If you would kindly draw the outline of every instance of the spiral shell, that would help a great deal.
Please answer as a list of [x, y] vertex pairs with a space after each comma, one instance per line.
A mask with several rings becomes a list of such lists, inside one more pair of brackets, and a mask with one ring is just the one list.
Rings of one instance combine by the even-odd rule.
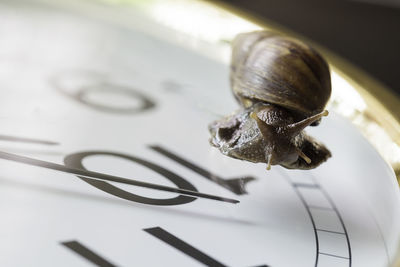
[[270, 32], [264, 31], [253, 32], [240, 34], [235, 38], [233, 45], [230, 80], [232, 89], [235, 97], [243, 107], [247, 108], [258, 102], [271, 103], [288, 109], [304, 117], [316, 114], [323, 111], [331, 94], [331, 85], [329, 68], [326, 62], [314, 49], [300, 41], [296, 40]]

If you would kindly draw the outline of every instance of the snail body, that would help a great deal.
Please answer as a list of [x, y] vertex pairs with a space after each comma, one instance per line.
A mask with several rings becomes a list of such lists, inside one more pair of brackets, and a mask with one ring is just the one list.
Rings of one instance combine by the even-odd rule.
[[230, 79], [232, 92], [241, 106], [240, 110], [234, 114], [223, 119], [210, 124], [209, 129], [212, 136], [209, 143], [219, 148], [221, 152], [228, 156], [253, 162], [267, 162], [267, 169], [278, 164], [287, 168], [308, 169], [315, 168], [332, 155], [325, 146], [306, 134], [303, 129], [309, 125], [318, 125], [322, 116], [328, 115], [324, 109], [329, 99], [331, 92], [331, 86], [329, 68], [324, 59], [313, 49], [302, 42], [267, 31], [258, 31], [238, 35], [233, 42]]

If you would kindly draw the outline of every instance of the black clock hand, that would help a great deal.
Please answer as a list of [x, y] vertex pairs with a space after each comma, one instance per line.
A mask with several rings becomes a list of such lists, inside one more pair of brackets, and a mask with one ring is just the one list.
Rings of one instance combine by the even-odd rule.
[[176, 188], [155, 184], [138, 181], [116, 176], [106, 174], [102, 173], [67, 167], [63, 165], [27, 157], [5, 152], [0, 151], [0, 159], [8, 160], [13, 161], [24, 164], [34, 166], [45, 168], [67, 173], [86, 177], [99, 180], [103, 180], [127, 184], [137, 186], [158, 190], [171, 192], [178, 193], [184, 195], [210, 199], [214, 200], [227, 202], [235, 204], [240, 202], [238, 200], [197, 192], [194, 191]]

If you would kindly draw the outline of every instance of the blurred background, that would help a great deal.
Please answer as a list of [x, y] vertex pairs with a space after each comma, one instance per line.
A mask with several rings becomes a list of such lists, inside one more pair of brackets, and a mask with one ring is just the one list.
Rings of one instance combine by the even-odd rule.
[[266, 19], [304, 36], [329, 49], [338, 55], [346, 59], [378, 80], [400, 96], [400, 0], [299, 0], [214, 0], [214, 2], [227, 4], [243, 10], [260, 19]]

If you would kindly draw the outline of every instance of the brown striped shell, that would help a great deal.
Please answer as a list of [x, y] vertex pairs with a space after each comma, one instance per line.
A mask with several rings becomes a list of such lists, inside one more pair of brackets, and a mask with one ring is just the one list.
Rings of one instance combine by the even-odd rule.
[[235, 97], [243, 107], [247, 108], [258, 102], [271, 103], [288, 109], [297, 113], [302, 117], [306, 117], [323, 111], [330, 97], [331, 91], [331, 85], [329, 67], [323, 58], [311, 47], [299, 41], [267, 31], [258, 31], [254, 32], [239, 34], [235, 39], [233, 45], [230, 80], [232, 89]]

